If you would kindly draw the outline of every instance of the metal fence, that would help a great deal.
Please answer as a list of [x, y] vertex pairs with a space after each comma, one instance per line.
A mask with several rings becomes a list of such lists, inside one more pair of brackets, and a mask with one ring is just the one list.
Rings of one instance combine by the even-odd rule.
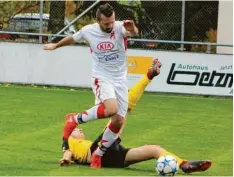
[[[216, 46], [220, 44], [216, 44], [217, 34], [218, 8], [218, 1], [141, 1], [131, 0], [127, 1], [108, 1], [115, 8], [117, 20], [132, 19], [135, 21], [140, 31], [138, 38], [130, 39], [129, 48], [142, 48], [168, 50], [175, 50], [216, 53]], [[45, 1], [42, 0], [38, 1], [0, 1], [0, 41], [13, 40], [19, 42], [28, 42], [39, 43], [46, 42], [54, 37], [59, 40], [66, 35], [74, 33], [86, 25], [94, 22], [97, 5], [108, 2], [106, 1]], [[232, 45], [220, 45], [232, 48]]]

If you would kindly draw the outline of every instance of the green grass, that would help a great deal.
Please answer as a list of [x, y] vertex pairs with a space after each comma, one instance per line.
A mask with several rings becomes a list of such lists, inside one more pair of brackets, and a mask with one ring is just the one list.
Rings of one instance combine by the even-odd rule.
[[[97, 170], [91, 169], [87, 166], [80, 166], [60, 167], [58, 162], [61, 157], [61, 146], [62, 128], [64, 121], [64, 115], [69, 112], [78, 112], [93, 106], [94, 97], [91, 91], [87, 90], [81, 90], [73, 91], [61, 89], [48, 89], [27, 87], [9, 86], [11, 87], [0, 86], [0, 176], [14, 175], [21, 176], [35, 175], [40, 176], [62, 176], [101, 175], [110, 176], [114, 175], [123, 176], [155, 176], [156, 172], [154, 170], [155, 160], [146, 161], [129, 167], [125, 169], [103, 169]], [[232, 99], [177, 96], [149, 93], [144, 95], [142, 99], [137, 106], [128, 119], [128, 123], [123, 135], [123, 144], [127, 147], [134, 147], [146, 144], [158, 144], [181, 157], [188, 159], [210, 159], [213, 163], [212, 167], [206, 172], [192, 174], [203, 176], [232, 176], [233, 159], [232, 116]], [[94, 140], [101, 131], [108, 120], [100, 120], [81, 125], [85, 132], [88, 139]], [[180, 170], [179, 175], [184, 175]]]

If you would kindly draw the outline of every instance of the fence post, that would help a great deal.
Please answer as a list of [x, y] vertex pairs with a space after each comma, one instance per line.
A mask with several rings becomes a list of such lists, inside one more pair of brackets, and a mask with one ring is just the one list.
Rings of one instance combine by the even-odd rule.
[[[39, 33], [42, 34], [43, 30], [43, 0], [40, 0], [40, 26]], [[40, 34], [39, 38], [39, 42], [41, 45], [42, 41], [42, 37]]]
[[[181, 40], [183, 43], [184, 39], [184, 35], [185, 29], [184, 31], [185, 25], [185, 0], [182, 0], [182, 4], [181, 17]], [[181, 51], [184, 51], [184, 44], [181, 44]]]
[[51, 43], [52, 41], [52, 34], [48, 36], [48, 43]]
[[211, 45], [208, 44], [207, 46], [207, 50], [206, 53], [211, 53]]

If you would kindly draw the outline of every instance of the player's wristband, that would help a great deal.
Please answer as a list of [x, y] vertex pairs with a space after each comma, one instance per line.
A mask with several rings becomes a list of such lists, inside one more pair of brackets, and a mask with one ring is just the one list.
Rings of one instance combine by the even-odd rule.
[[63, 137], [62, 150], [64, 151], [69, 149], [69, 147], [68, 140], [65, 140]]

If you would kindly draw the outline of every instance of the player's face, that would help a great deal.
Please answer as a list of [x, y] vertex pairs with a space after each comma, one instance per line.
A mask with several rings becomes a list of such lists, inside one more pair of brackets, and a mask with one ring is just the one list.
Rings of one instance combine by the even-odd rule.
[[85, 139], [85, 136], [82, 129], [76, 128], [75, 128], [72, 133], [71, 136], [76, 139], [81, 140]]
[[111, 17], [106, 17], [103, 15], [101, 15], [101, 18], [98, 22], [100, 26], [101, 30], [107, 33], [111, 33], [113, 29], [115, 20], [115, 13], [113, 13]]

